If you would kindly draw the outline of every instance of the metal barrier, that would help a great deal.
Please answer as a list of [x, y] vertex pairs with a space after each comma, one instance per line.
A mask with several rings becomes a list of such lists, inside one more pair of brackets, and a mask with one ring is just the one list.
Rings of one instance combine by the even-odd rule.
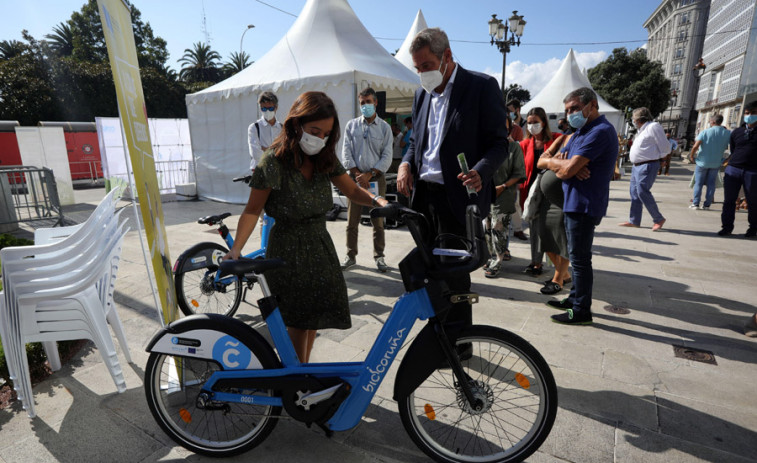
[[194, 183], [194, 168], [192, 161], [183, 160], [181, 161], [161, 161], [155, 162], [156, 173], [158, 180], [160, 193], [175, 193], [175, 185], [179, 184]]
[[56, 183], [52, 169], [22, 166], [0, 167], [0, 227], [0, 231], [7, 231], [17, 228], [17, 222], [52, 221], [54, 226], [63, 225], [63, 214], [58, 195]]
[[93, 183], [97, 183], [102, 181], [104, 176], [103, 173], [101, 161], [69, 161], [72, 181], [90, 181]]

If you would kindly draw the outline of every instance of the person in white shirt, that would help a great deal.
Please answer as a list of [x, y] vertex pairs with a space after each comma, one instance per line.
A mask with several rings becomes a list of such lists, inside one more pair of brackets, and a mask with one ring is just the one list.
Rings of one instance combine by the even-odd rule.
[[[394, 137], [391, 128], [387, 122], [377, 116], [376, 111], [377, 97], [374, 90], [369, 87], [361, 91], [358, 98], [362, 115], [349, 121], [346, 126], [342, 152], [342, 162], [345, 168], [360, 186], [367, 190], [371, 188], [370, 183], [375, 182], [378, 190], [371, 193], [384, 197], [386, 190], [386, 179], [385, 174], [392, 162]], [[358, 231], [363, 205], [348, 202], [347, 254], [341, 266], [344, 270], [356, 264]], [[388, 270], [384, 257], [385, 240], [383, 218], [370, 219], [373, 226], [374, 260], [378, 269], [382, 273]]]
[[661, 160], [670, 152], [671, 146], [661, 125], [653, 120], [651, 113], [648, 108], [643, 107], [633, 110], [632, 116], [633, 124], [637, 127], [638, 131], [630, 150], [629, 157], [633, 165], [630, 182], [631, 207], [628, 221], [618, 225], [625, 227], [639, 227], [644, 206], [652, 217], [653, 223], [652, 231], [659, 231], [662, 227], [666, 220], [659, 211], [651, 189], [657, 177]]
[[276, 95], [269, 91], [265, 91], [259, 96], [258, 103], [262, 116], [248, 127], [248, 141], [251, 160], [250, 165], [250, 170], [253, 171], [262, 158], [263, 154], [273, 142], [282, 130], [282, 124], [276, 118], [275, 114], [278, 107], [278, 99]]

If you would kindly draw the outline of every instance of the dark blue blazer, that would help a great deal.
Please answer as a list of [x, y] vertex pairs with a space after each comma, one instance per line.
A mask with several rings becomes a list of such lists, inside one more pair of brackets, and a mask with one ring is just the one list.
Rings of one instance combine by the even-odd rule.
[[[505, 124], [506, 113], [504, 98], [496, 80], [492, 76], [465, 70], [457, 63], [457, 72], [452, 88], [443, 133], [440, 158], [446, 193], [452, 210], [456, 218], [461, 224], [465, 224], [465, 208], [470, 204], [477, 204], [483, 216], [488, 214], [495, 193], [491, 180], [495, 171], [504, 161], [508, 154], [508, 136]], [[418, 174], [423, 161], [423, 154], [428, 144], [428, 119], [431, 96], [420, 87], [415, 93], [412, 112], [413, 128], [408, 149], [402, 162], [409, 162], [415, 183], [419, 180]], [[482, 179], [482, 189], [474, 199], [469, 199], [465, 188], [457, 177], [460, 172], [457, 156], [460, 152], [465, 154], [469, 168], [477, 171]]]

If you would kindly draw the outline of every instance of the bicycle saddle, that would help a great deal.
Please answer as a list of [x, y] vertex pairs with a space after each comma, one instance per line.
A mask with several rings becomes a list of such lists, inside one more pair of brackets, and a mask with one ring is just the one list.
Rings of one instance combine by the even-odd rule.
[[242, 276], [249, 273], [261, 274], [269, 270], [279, 268], [286, 265], [282, 259], [251, 259], [243, 257], [237, 260], [225, 260], [220, 263], [221, 276], [232, 275]]
[[198, 219], [198, 223], [201, 224], [215, 225], [220, 222], [224, 219], [232, 215], [231, 213], [227, 212], [219, 215], [214, 215], [208, 216]]

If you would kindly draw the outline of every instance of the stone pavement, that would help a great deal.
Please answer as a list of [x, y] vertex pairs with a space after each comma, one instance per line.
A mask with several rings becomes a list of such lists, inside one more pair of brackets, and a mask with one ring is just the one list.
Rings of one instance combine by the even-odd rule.
[[[744, 239], [747, 214], [737, 213], [736, 236], [718, 238], [720, 202], [709, 211], [689, 211], [689, 181], [694, 167], [674, 161], [670, 177], [660, 177], [653, 190], [667, 222], [662, 231], [654, 234], [647, 214], [640, 229], [619, 228], [616, 224], [627, 219], [629, 205], [627, 177], [612, 184], [609, 214], [598, 228], [595, 241], [594, 326], [569, 328], [549, 322], [554, 311], [543, 305], [549, 298], [538, 293], [544, 278], [531, 278], [520, 272], [529, 263], [529, 244], [516, 240], [511, 247], [513, 258], [496, 279], [485, 279], [481, 270], [473, 275], [474, 290], [483, 296], [474, 310], [474, 322], [504, 327], [527, 339], [542, 353], [554, 372], [559, 392], [559, 410], [552, 434], [529, 462], [738, 462], [757, 461], [757, 340], [744, 337], [741, 326], [757, 309], [753, 277], [757, 273], [756, 242]], [[0, 412], [0, 461], [10, 463], [39, 462], [96, 462], [211, 461], [174, 445], [159, 429], [146, 406], [142, 382], [147, 357], [143, 347], [159, 326], [136, 232], [127, 236], [115, 297], [126, 330], [134, 363], [125, 367], [128, 391], [119, 394], [92, 343], [62, 369], [33, 389], [38, 416], [30, 421], [18, 403]], [[284, 462], [412, 462], [427, 461], [403, 431], [391, 393], [396, 363], [359, 426], [328, 439], [319, 430], [282, 420], [268, 439], [256, 449], [228, 461]], [[386, 275], [376, 272], [371, 256], [369, 227], [361, 227], [359, 265], [346, 272], [353, 322], [351, 330], [319, 332], [313, 356], [315, 361], [362, 360], [402, 287], [396, 265], [409, 250], [412, 243], [405, 228], [387, 230], [387, 262], [392, 268]], [[239, 215], [242, 206], [199, 201], [163, 203], [172, 260], [189, 246], [202, 240], [221, 242], [215, 232], [194, 222], [200, 216], [228, 211]], [[67, 217], [83, 219], [103, 195], [102, 190], [78, 190], [78, 204], [67, 209]], [[716, 365], [675, 357], [673, 345], [712, 351]], [[345, 221], [328, 223], [340, 256], [344, 254]], [[237, 318], [261, 328], [260, 316], [252, 305], [243, 303]], [[607, 307], [629, 309], [627, 314], [607, 311]], [[233, 228], [236, 216], [226, 221]]]

